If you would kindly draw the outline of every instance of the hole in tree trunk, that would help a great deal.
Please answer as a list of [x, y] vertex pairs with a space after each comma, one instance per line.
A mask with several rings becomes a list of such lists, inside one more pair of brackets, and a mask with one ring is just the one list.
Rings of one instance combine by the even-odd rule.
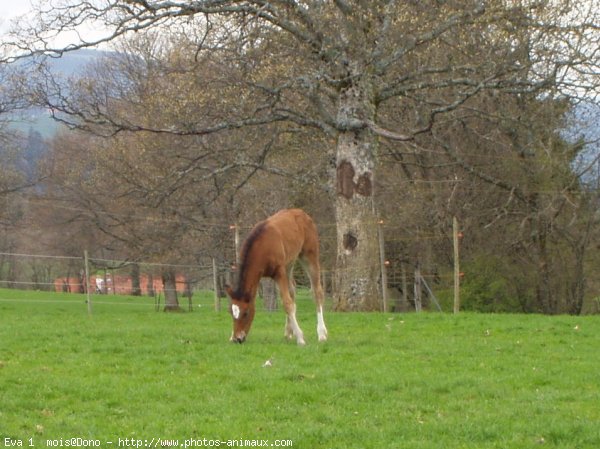
[[371, 182], [369, 173], [364, 173], [364, 174], [360, 176], [356, 185], [356, 192], [361, 195], [364, 196], [370, 196], [372, 191]]
[[343, 244], [344, 248], [348, 254], [349, 253], [352, 252], [357, 246], [358, 242], [357, 238], [351, 233], [350, 232], [343, 235]]

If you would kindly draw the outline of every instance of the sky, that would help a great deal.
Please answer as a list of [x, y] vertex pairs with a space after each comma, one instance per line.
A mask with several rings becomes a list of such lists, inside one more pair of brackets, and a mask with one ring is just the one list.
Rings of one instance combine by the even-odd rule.
[[[19, 16], [26, 14], [32, 10], [31, 0], [0, 0], [0, 40], [10, 26], [12, 20]], [[70, 39], [68, 35], [55, 40], [55, 46], [61, 48], [73, 42], [73, 34]], [[99, 36], [99, 30], [92, 31], [88, 28], [87, 32], [85, 29], [79, 30], [84, 36]], [[34, 0], [34, 4], [40, 1], [38, 0]]]
[[29, 0], [0, 0], [0, 28], [4, 31], [9, 23], [10, 19], [14, 17], [27, 12], [31, 7]]
[[30, 0], [0, 0], [0, 18], [3, 23], [8, 21], [8, 19], [12, 18], [25, 13], [32, 9]]

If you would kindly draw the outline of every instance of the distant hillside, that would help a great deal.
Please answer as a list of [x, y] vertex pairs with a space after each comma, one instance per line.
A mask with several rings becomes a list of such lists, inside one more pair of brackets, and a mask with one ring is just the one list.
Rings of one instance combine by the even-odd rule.
[[110, 53], [104, 51], [88, 49], [83, 49], [77, 51], [66, 53], [60, 58], [51, 58], [48, 60], [53, 73], [68, 76], [83, 74], [85, 67], [99, 58]]
[[38, 108], [32, 108], [24, 113], [23, 113], [21, 117], [10, 125], [11, 128], [26, 136], [32, 132], [37, 132], [45, 139], [50, 139], [57, 133], [61, 125], [51, 118], [50, 114], [46, 110]]
[[[32, 132], [37, 132], [45, 139], [52, 138], [60, 128], [60, 124], [52, 119], [48, 111], [42, 108], [31, 108], [15, 117], [11, 127], [26, 136]], [[65, 53], [61, 58], [49, 58], [48, 60], [51, 71], [58, 76], [67, 77], [76, 76], [84, 73], [86, 67], [93, 62], [107, 53], [103, 51], [85, 49], [69, 53]]]
[[573, 123], [572, 127], [565, 132], [565, 137], [572, 142], [582, 141], [586, 143], [585, 147], [574, 162], [574, 169], [581, 172], [588, 170], [583, 177], [583, 181], [597, 185], [598, 179], [600, 179], [600, 165], [594, 163], [600, 155], [600, 105], [582, 102], [576, 107], [572, 114], [572, 119]]

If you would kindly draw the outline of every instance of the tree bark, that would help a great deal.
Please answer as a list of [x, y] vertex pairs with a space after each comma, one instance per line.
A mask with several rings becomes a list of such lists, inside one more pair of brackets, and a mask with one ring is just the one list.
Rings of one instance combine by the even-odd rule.
[[154, 297], [156, 292], [155, 293], [154, 286], [154, 277], [152, 273], [147, 274], [147, 281], [146, 285], [147, 291], [147, 296]]
[[141, 296], [141, 292], [140, 273], [140, 268], [139, 264], [135, 263], [131, 265], [131, 271], [132, 289], [131, 294], [134, 296]]
[[165, 271], [162, 275], [163, 284], [164, 288], [165, 300], [165, 304], [164, 311], [180, 311], [176, 287], [176, 274], [172, 271]]
[[[352, 123], [371, 121], [375, 119], [375, 104], [371, 86], [366, 78], [359, 78], [340, 92], [338, 110], [338, 122], [342, 129], [339, 133], [337, 144], [336, 173], [336, 194], [335, 207], [337, 230], [337, 253], [336, 282], [337, 290], [334, 294], [334, 305], [336, 310], [347, 311], [357, 310], [368, 311], [381, 309], [378, 281], [379, 279], [377, 222], [373, 199], [374, 171], [377, 142], [371, 130], [366, 127], [353, 127]], [[357, 69], [357, 73], [365, 73]]]
[[585, 268], [584, 257], [585, 259], [585, 247], [580, 247], [574, 252], [575, 258], [573, 272], [573, 277], [569, 301], [568, 308], [568, 312], [573, 315], [580, 315], [583, 309], [586, 287]]
[[538, 255], [538, 282], [537, 291], [538, 301], [544, 314], [554, 314], [558, 313], [555, 296], [552, 290], [551, 281], [552, 276], [551, 261], [547, 246], [548, 230], [548, 226], [546, 221], [543, 217], [539, 217], [537, 225], [537, 235], [536, 235]]

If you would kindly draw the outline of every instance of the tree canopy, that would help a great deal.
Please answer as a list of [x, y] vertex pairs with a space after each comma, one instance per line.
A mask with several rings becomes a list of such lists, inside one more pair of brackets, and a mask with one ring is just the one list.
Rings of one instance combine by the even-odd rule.
[[[334, 307], [343, 310], [373, 310], [381, 308], [378, 223], [383, 218], [436, 226], [442, 235], [449, 216], [458, 216], [483, 239], [488, 239], [485, 229], [511, 228], [511, 239], [504, 235], [497, 244], [509, 249], [504, 260], [521, 260], [532, 267], [534, 292], [513, 292], [527, 299], [523, 309], [580, 311], [586, 269], [577, 267], [567, 306], [554, 292], [552, 273], [561, 269], [552, 253], [568, 247], [577, 261], [583, 258], [598, 217], [580, 212], [594, 203], [580, 183], [583, 172], [572, 165], [586, 144], [569, 140], [562, 134], [569, 112], [581, 99], [596, 101], [599, 85], [600, 13], [592, 2], [480, 1], [471, 0], [414, 2], [341, 0], [331, 1], [86, 1], [66, 0], [50, 8], [40, 1], [34, 21], [22, 22], [2, 45], [5, 61], [40, 55], [59, 56], [65, 52], [122, 39], [120, 55], [104, 61], [91, 76], [64, 84], [41, 69], [31, 96], [69, 126], [105, 138], [94, 164], [124, 182], [110, 185], [121, 199], [146, 208], [170, 209], [179, 222], [167, 235], [192, 229], [198, 213], [208, 215], [261, 185], [257, 172], [275, 178], [301, 177], [304, 192], [320, 181], [335, 227]], [[54, 37], [93, 23], [106, 32], [101, 38], [75, 40], [71, 45], [56, 46]], [[400, 253], [412, 253], [412, 261], [440, 264], [431, 245], [395, 245]], [[198, 188], [204, 192], [202, 205], [192, 199]], [[399, 206], [390, 204], [390, 195], [399, 195]]]

